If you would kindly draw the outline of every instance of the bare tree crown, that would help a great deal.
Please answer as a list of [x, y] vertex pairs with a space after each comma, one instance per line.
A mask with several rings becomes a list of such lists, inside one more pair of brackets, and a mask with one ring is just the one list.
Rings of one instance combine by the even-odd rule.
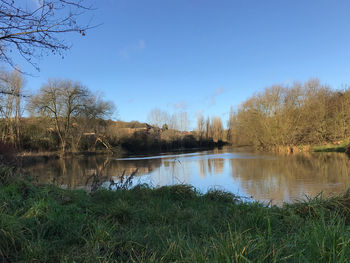
[[0, 59], [14, 68], [15, 64], [10, 54], [14, 51], [18, 51], [21, 56], [38, 70], [38, 66], [34, 60], [43, 55], [43, 52], [51, 52], [55, 54], [63, 55], [64, 51], [70, 48], [70, 45], [59, 37], [62, 33], [75, 32], [79, 33], [84, 36], [87, 29], [92, 27], [89, 25], [82, 25], [78, 22], [78, 18], [86, 11], [91, 10], [91, 7], [86, 5], [84, 0], [33, 0], [29, 1], [7, 0], [0, 0]]

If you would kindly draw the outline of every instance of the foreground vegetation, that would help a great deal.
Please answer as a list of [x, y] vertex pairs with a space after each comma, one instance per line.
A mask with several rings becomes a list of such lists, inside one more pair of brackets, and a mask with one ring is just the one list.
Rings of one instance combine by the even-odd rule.
[[146, 186], [137, 186], [129, 190], [122, 189], [115, 191], [101, 190], [91, 193], [80, 190], [64, 190], [52, 185], [36, 185], [15, 174], [12, 168], [2, 166], [0, 173], [1, 182], [0, 191], [0, 261], [7, 262], [276, 262], [348, 262], [350, 253], [350, 192], [337, 197], [324, 199], [320, 196], [310, 200], [280, 207], [269, 207], [258, 202], [244, 203], [231, 194], [218, 191], [211, 191], [202, 195], [190, 186], [181, 185], [152, 189]]

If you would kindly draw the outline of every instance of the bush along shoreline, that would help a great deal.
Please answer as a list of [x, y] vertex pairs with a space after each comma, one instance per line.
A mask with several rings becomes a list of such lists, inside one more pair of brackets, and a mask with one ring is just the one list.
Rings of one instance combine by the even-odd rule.
[[320, 195], [307, 201], [270, 207], [258, 202], [245, 203], [232, 194], [219, 191], [212, 191], [202, 194], [192, 187], [185, 185], [178, 185], [153, 189], [141, 184], [130, 189], [120, 188], [115, 191], [100, 189], [91, 193], [81, 190], [64, 190], [52, 185], [38, 185], [20, 175], [12, 168], [0, 166], [0, 262], [278, 262], [350, 262], [350, 191], [332, 198], [324, 198]]

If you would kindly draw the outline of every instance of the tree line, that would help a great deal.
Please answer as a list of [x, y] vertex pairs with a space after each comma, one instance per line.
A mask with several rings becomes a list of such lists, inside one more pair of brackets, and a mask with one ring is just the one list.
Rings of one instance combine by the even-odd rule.
[[[67, 151], [76, 151], [81, 147], [83, 135], [87, 133], [91, 133], [98, 134], [106, 119], [113, 113], [114, 105], [110, 102], [93, 93], [86, 87], [80, 83], [69, 80], [49, 80], [36, 93], [32, 94], [23, 90], [24, 82], [23, 76], [17, 69], [10, 72], [1, 72], [0, 84], [1, 88], [0, 101], [0, 125], [1, 139], [2, 143], [10, 144], [18, 150], [60, 150], [63, 154]], [[23, 114], [26, 109], [29, 113], [29, 117], [24, 118]]]
[[[80, 82], [58, 79], [48, 80], [36, 93], [31, 94], [24, 89], [25, 81], [21, 72], [15, 69], [11, 71], [0, 71], [0, 148], [7, 144], [20, 151], [58, 151], [62, 153], [70, 152], [123, 149], [129, 152], [163, 151], [181, 148], [194, 148], [218, 146], [228, 142], [234, 145], [250, 145], [263, 150], [270, 150], [280, 147], [289, 147], [330, 143], [339, 143], [350, 139], [350, 88], [335, 90], [316, 79], [312, 79], [304, 83], [296, 82], [290, 85], [274, 85], [252, 96], [235, 109], [231, 108], [227, 128], [220, 117], [205, 117], [199, 113], [196, 128], [192, 130], [187, 113], [185, 111], [172, 114], [156, 108], [149, 112], [148, 123], [111, 121], [111, 117], [115, 109], [113, 103], [92, 92]], [[23, 117], [24, 111], [28, 111], [28, 116]]]
[[147, 124], [146, 130], [139, 130], [128, 135], [123, 135], [119, 134], [120, 145], [132, 152], [147, 151], [166, 151], [178, 149], [201, 148], [209, 148], [223, 145], [226, 142], [225, 131], [223, 127], [221, 119], [217, 117], [210, 119], [209, 116], [205, 122], [202, 115], [198, 116], [198, 120], [203, 120], [202, 127], [198, 131], [198, 127], [194, 129], [191, 127], [187, 112], [182, 111], [171, 114], [164, 110], [157, 108], [153, 108], [148, 115], [148, 122], [150, 125]]
[[[205, 120], [203, 114], [197, 114], [197, 125], [195, 129], [191, 132], [196, 138], [200, 144], [206, 142], [211, 141], [215, 143], [222, 142], [226, 141], [227, 135], [221, 118], [216, 116], [211, 118], [208, 116]], [[188, 130], [190, 126], [190, 121], [189, 121], [187, 112], [183, 111], [176, 113], [170, 114], [166, 111], [156, 108], [151, 110], [148, 116], [149, 123], [156, 127], [166, 130], [170, 129], [184, 132]]]
[[327, 143], [337, 143], [350, 139], [350, 88], [346, 88], [341, 90], [333, 90], [329, 85], [323, 84], [317, 79], [311, 79], [304, 83], [300, 83], [296, 82], [290, 85], [275, 85], [267, 88], [263, 91], [255, 94], [244, 102], [236, 109], [231, 108], [229, 120], [229, 128], [228, 135], [231, 143], [237, 145], [252, 145], [260, 149], [267, 150], [282, 146], [288, 147], [290, 146], [311, 145]]
[[[164, 111], [157, 109], [152, 110], [149, 114], [149, 123], [112, 121], [111, 117], [115, 110], [115, 105], [101, 96], [92, 92], [80, 82], [70, 80], [52, 79], [43, 84], [37, 92], [31, 93], [24, 89], [25, 80], [21, 72], [15, 69], [10, 72], [0, 71], [0, 151], [9, 151], [8, 145], [19, 151], [42, 152], [46, 151], [50, 152], [55, 151], [62, 153], [70, 152], [93, 151], [99, 150], [136, 152], [161, 151], [172, 150], [180, 148], [187, 148], [210, 147], [221, 144], [224, 139], [224, 130], [221, 119], [217, 118], [208, 119], [198, 126], [201, 130], [195, 131], [189, 131], [189, 122], [186, 111], [170, 115]], [[24, 118], [23, 112], [28, 112]]]

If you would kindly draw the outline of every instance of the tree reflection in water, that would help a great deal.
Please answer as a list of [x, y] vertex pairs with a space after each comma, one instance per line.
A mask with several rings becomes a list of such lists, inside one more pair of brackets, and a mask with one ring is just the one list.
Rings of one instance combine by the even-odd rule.
[[257, 200], [271, 200], [279, 203], [283, 200], [289, 202], [293, 201], [294, 199], [304, 197], [305, 195], [314, 196], [322, 192], [326, 194], [338, 193], [343, 191], [350, 186], [350, 164], [349, 159], [345, 154], [337, 153], [322, 153], [320, 154], [302, 154], [294, 156], [281, 156], [275, 159], [231, 159], [232, 176], [235, 180], [239, 180], [242, 187]]
[[250, 196], [257, 200], [267, 201], [272, 200], [277, 203], [284, 201], [290, 202], [297, 198], [302, 198], [306, 195], [314, 196], [322, 191], [327, 194], [343, 192], [350, 184], [350, 163], [348, 157], [341, 153], [322, 153], [282, 156], [248, 152], [238, 152], [231, 149], [208, 151], [189, 154], [178, 154], [137, 158], [117, 159], [111, 156], [95, 156], [70, 158], [34, 163], [23, 168], [31, 174], [36, 175], [38, 181], [42, 183], [54, 183], [64, 188], [81, 188], [91, 191], [101, 187], [109, 188], [112, 183], [111, 189], [127, 175], [133, 175], [129, 182], [134, 185], [139, 182], [157, 186], [176, 184], [190, 184], [202, 191], [218, 186], [222, 189], [239, 195]]
[[26, 172], [35, 177], [37, 181], [41, 183], [54, 184], [58, 185], [63, 188], [84, 189], [88, 191], [93, 191], [101, 187], [108, 187], [113, 181], [116, 188], [119, 185], [132, 175], [130, 181], [140, 174], [146, 174], [152, 172], [155, 167], [159, 167], [160, 160], [153, 160], [153, 162], [143, 161], [138, 161], [136, 166], [134, 162], [126, 162], [118, 161], [114, 158], [110, 156], [90, 156], [88, 157], [72, 157], [33, 163], [25, 165], [23, 168]]

